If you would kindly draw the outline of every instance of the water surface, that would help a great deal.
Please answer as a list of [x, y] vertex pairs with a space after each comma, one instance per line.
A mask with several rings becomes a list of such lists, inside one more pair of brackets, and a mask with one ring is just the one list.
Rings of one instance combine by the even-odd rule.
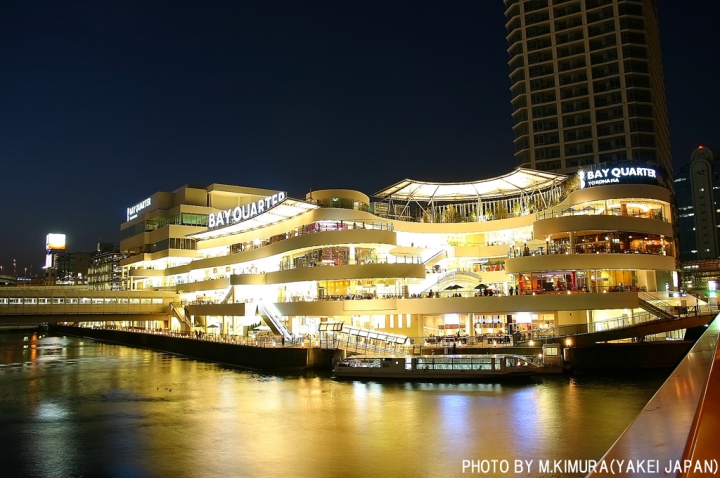
[[255, 373], [157, 352], [101, 343], [81, 338], [0, 334], [0, 467], [3, 476], [80, 477], [196, 477], [215, 476], [288, 477], [461, 476], [463, 460], [598, 460], [635, 417], [664, 380], [663, 376], [584, 378], [546, 377], [522, 384], [438, 384], [335, 382], [326, 374], [279, 376]]

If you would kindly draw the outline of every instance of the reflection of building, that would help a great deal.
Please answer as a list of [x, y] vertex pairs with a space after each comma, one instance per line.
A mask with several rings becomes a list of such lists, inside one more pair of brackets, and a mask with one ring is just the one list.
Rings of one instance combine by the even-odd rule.
[[650, 161], [662, 166], [669, 175], [672, 167], [655, 0], [628, 2], [617, 0], [554, 1], [544, 0], [505, 0], [508, 37], [508, 45], [517, 165], [558, 172], [576, 171], [578, 167], [618, 160]]
[[114, 249], [113, 244], [103, 243], [98, 243], [97, 250], [91, 257], [91, 262], [88, 273], [88, 284], [92, 290], [123, 290], [122, 270], [120, 262], [125, 256], [118, 250]]
[[[544, 326], [600, 321], [634, 313], [638, 290], [664, 290], [673, 285], [675, 248], [668, 190], [659, 182], [657, 173], [642, 166], [607, 170], [612, 183], [593, 184], [555, 174], [520, 169], [498, 178], [459, 184], [430, 183], [404, 180], [375, 194], [381, 201], [373, 203], [362, 192], [343, 190], [315, 190], [303, 200], [289, 198], [284, 192], [216, 185], [199, 190], [207, 202], [197, 200], [196, 208], [206, 226], [195, 227], [183, 237], [195, 247], [182, 256], [167, 248], [149, 252], [133, 244], [148, 244], [176, 233], [162, 231], [166, 224], [146, 232], [148, 222], [167, 213], [151, 211], [122, 225], [122, 230], [138, 230], [139, 237], [126, 235], [122, 248], [130, 255], [121, 261], [129, 289], [171, 288], [180, 292], [195, 323], [215, 324], [219, 332], [237, 334], [263, 320], [284, 322], [294, 334], [316, 333], [321, 322], [338, 321], [360, 327], [413, 336], [452, 333], [491, 333], [510, 328], [510, 323]], [[586, 177], [596, 177], [598, 170], [586, 170]], [[222, 201], [209, 202], [215, 193]], [[170, 205], [177, 215], [179, 205]]]
[[683, 282], [687, 288], [705, 288], [704, 284], [709, 280], [718, 280], [720, 273], [717, 263], [720, 256], [720, 247], [718, 229], [720, 225], [720, 176], [720, 154], [701, 146], [692, 153], [690, 162], [679, 170], [674, 180], [674, 185], [678, 215], [677, 220], [679, 235], [681, 268], [684, 276]]

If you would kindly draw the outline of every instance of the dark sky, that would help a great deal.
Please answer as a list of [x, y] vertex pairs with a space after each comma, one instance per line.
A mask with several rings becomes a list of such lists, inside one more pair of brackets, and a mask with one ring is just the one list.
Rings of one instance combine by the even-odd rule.
[[[38, 274], [43, 261], [45, 235], [50, 232], [67, 233], [69, 251], [92, 251], [98, 241], [119, 243], [119, 229], [127, 208], [159, 190], [171, 191], [187, 183], [221, 183], [287, 190], [291, 197], [302, 197], [311, 189], [348, 188], [371, 194], [404, 178], [443, 181], [474, 180], [509, 172], [514, 166], [504, 7], [501, 0], [425, 1], [288, 1], [140, 2], [8, 0], [0, 4], [0, 175], [3, 220], [0, 224], [0, 263], [8, 273], [16, 257], [20, 276], [26, 266]], [[697, 144], [720, 148], [720, 41], [716, 32], [720, 11], [716, 0], [659, 1], [662, 48], [675, 166], [683, 165]]]

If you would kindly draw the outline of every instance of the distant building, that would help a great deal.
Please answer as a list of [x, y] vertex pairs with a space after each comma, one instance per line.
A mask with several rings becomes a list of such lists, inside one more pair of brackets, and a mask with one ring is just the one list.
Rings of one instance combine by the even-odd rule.
[[655, 0], [627, 1], [617, 0], [551, 1], [546, 0], [505, 0], [508, 46], [517, 166], [564, 173], [577, 171], [581, 167], [616, 161], [651, 162], [662, 167], [669, 178], [672, 170], [666, 101], [663, 79], [656, 4]]
[[88, 272], [88, 284], [92, 290], [111, 290], [115, 291], [124, 289], [123, 284], [121, 261], [126, 256], [117, 249], [111, 243], [98, 243], [97, 250], [92, 256], [90, 266]]
[[16, 284], [16, 280], [14, 277], [7, 275], [0, 275], [0, 286], [15, 286]]
[[709, 280], [718, 280], [720, 276], [720, 246], [718, 229], [720, 221], [720, 154], [708, 148], [700, 146], [692, 153], [690, 161], [678, 171], [674, 180], [679, 238], [681, 269], [683, 273], [683, 283], [688, 288], [705, 288], [705, 283]]
[[88, 276], [91, 254], [79, 252], [70, 253], [66, 252], [54, 252], [52, 259], [52, 266], [45, 269], [45, 277], [44, 282], [46, 286], [63, 285], [88, 285]]

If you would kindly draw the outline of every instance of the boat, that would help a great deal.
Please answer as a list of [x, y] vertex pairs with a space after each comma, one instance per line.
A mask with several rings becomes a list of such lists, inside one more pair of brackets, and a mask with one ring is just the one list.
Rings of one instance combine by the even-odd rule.
[[424, 381], [441, 380], [464, 381], [494, 381], [512, 378], [529, 377], [537, 373], [541, 367], [525, 356], [505, 354], [479, 355], [457, 354], [459, 355], [426, 355], [389, 357], [385, 356], [350, 356], [335, 364], [332, 376], [337, 379], [399, 379]]

